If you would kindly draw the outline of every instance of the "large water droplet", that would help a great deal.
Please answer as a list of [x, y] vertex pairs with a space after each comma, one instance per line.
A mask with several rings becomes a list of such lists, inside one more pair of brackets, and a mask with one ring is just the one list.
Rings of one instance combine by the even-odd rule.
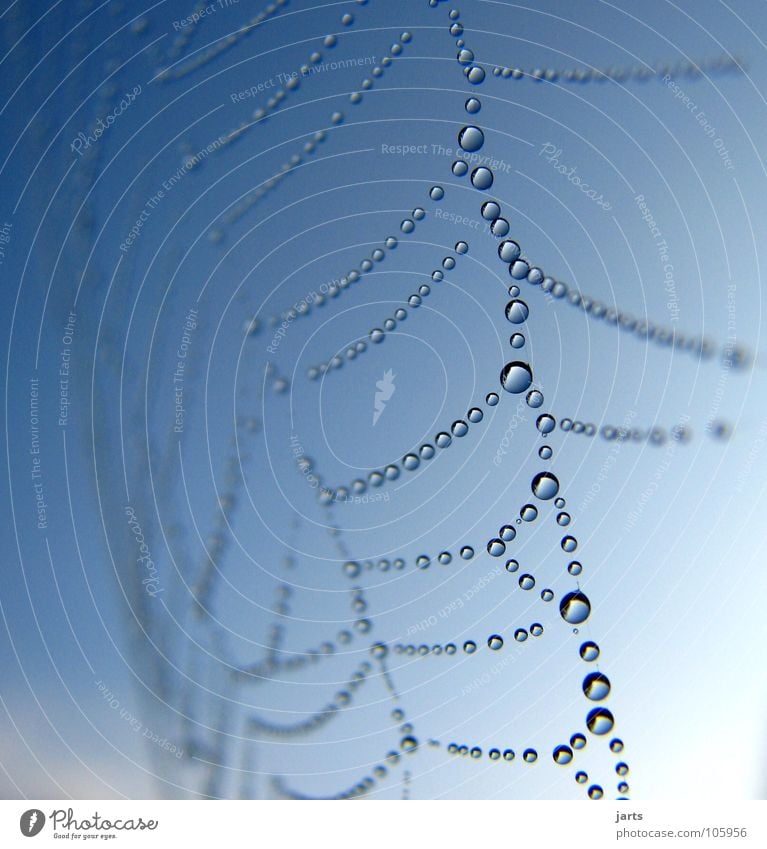
[[527, 304], [523, 301], [518, 299], [514, 299], [507, 304], [505, 312], [507, 318], [511, 323], [520, 324], [526, 321], [529, 315], [529, 309]]
[[603, 735], [609, 733], [614, 726], [614, 718], [611, 712], [605, 708], [600, 707], [592, 710], [587, 716], [586, 723], [588, 730], [595, 735]]
[[464, 151], [471, 152], [478, 151], [483, 146], [484, 140], [484, 135], [481, 129], [475, 126], [470, 125], [462, 128], [458, 137], [459, 144]]
[[532, 383], [533, 377], [530, 366], [526, 363], [519, 361], [514, 361], [505, 365], [501, 372], [500, 378], [501, 386], [508, 392], [515, 394], [519, 394], [528, 390]]
[[583, 682], [583, 691], [585, 696], [592, 701], [601, 701], [609, 695], [610, 691], [610, 683], [608, 678], [602, 673], [595, 672], [586, 676]]
[[489, 541], [487, 545], [487, 550], [490, 555], [494, 557], [500, 557], [505, 553], [506, 547], [502, 540], [497, 538]]
[[556, 476], [550, 472], [541, 472], [534, 477], [531, 487], [533, 494], [538, 498], [542, 500], [549, 500], [555, 497], [559, 490], [559, 482]]
[[576, 625], [582, 623], [589, 617], [591, 609], [590, 602], [586, 595], [579, 591], [574, 591], [564, 595], [560, 601], [560, 613], [563, 619], [570, 624]]
[[491, 170], [483, 166], [481, 166], [473, 170], [471, 177], [472, 186], [480, 190], [487, 190], [492, 186], [494, 178]]

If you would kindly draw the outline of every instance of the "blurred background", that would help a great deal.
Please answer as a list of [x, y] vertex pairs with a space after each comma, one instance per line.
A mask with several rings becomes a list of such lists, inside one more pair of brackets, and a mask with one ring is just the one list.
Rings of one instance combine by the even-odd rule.
[[5, 798], [766, 798], [767, 684], [764, 669], [765, 364], [762, 348], [767, 57], [764, 2], [601, 2], [351, 2], [233, 0], [144, 2], [5, 3], [2, 13], [0, 257], [6, 475], [2, 476], [3, 581], [0, 585], [0, 791]]

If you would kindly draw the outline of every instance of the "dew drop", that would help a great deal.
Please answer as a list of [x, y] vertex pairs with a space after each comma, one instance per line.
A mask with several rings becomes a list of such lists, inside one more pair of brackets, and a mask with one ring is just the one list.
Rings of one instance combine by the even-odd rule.
[[542, 500], [549, 500], [555, 497], [559, 489], [559, 482], [556, 476], [550, 472], [541, 472], [535, 476], [532, 482], [531, 487], [533, 494], [538, 498]]
[[572, 535], [568, 535], [563, 537], [561, 541], [561, 547], [564, 552], [570, 553], [576, 550], [577, 546], [577, 541]]
[[469, 640], [464, 643], [463, 649], [465, 653], [470, 654], [474, 653], [477, 647], [475, 642]]
[[526, 391], [530, 387], [533, 378], [530, 366], [526, 363], [519, 361], [514, 361], [505, 365], [500, 374], [500, 382], [504, 390], [513, 394], [519, 394]]
[[504, 643], [502, 638], [498, 635], [493, 635], [488, 638], [487, 644], [489, 648], [494, 651], [500, 650], [503, 646]]
[[609, 695], [611, 687], [609, 680], [603, 673], [595, 672], [586, 676], [583, 682], [583, 691], [585, 696], [592, 701], [602, 701]]
[[510, 230], [510, 226], [507, 219], [500, 217], [492, 222], [490, 228], [492, 235], [498, 238], [502, 238], [508, 234]]
[[523, 759], [528, 763], [533, 763], [537, 760], [538, 756], [536, 750], [531, 748], [525, 750], [523, 754]]
[[571, 748], [567, 746], [561, 745], [555, 748], [553, 752], [553, 761], [559, 765], [565, 765], [570, 763], [573, 758], [573, 752]]
[[506, 317], [511, 323], [518, 324], [525, 322], [529, 315], [529, 309], [527, 305], [524, 301], [518, 299], [514, 299], [507, 304], [505, 311]]
[[440, 186], [433, 186], [430, 190], [429, 195], [432, 200], [437, 201], [443, 199], [444, 195], [444, 189]]
[[471, 182], [474, 187], [480, 190], [488, 190], [492, 185], [494, 180], [492, 171], [484, 166], [479, 167], [474, 169], [471, 175]]
[[525, 642], [528, 638], [528, 632], [522, 628], [517, 628], [514, 633], [514, 637], [515, 641], [520, 642]]
[[571, 736], [570, 741], [570, 746], [575, 750], [580, 750], [586, 747], [587, 741], [585, 736], [582, 733], [578, 732]]
[[567, 570], [569, 574], [573, 576], [579, 576], [582, 572], [582, 564], [577, 561], [573, 561], [568, 564]]
[[524, 346], [525, 342], [525, 338], [523, 334], [519, 333], [514, 333], [510, 338], [510, 344], [513, 348], [518, 349]]
[[579, 591], [574, 591], [564, 595], [560, 601], [560, 614], [564, 620], [570, 624], [577, 625], [583, 622], [589, 617], [591, 610], [590, 602], [586, 595]]
[[489, 541], [487, 545], [487, 550], [490, 555], [494, 557], [500, 557], [505, 553], [506, 547], [504, 542], [500, 539], [496, 538]]
[[484, 219], [491, 222], [497, 219], [500, 215], [501, 210], [499, 204], [494, 201], [488, 201], [483, 203], [480, 210], [483, 218]]
[[592, 785], [588, 790], [588, 795], [590, 799], [597, 800], [603, 798], [603, 790], [601, 786], [597, 785]]
[[461, 548], [460, 553], [461, 557], [465, 560], [469, 560], [473, 558], [474, 554], [474, 549], [470, 546], [465, 546]]
[[520, 514], [521, 519], [526, 522], [531, 522], [535, 520], [538, 515], [538, 511], [536, 507], [531, 504], [527, 504], [521, 509]]
[[504, 749], [503, 756], [504, 760], [508, 761], [512, 761], [514, 759], [515, 755], [514, 751], [510, 749], [506, 749], [505, 751]]
[[595, 735], [603, 735], [609, 733], [614, 726], [614, 717], [610, 711], [603, 707], [599, 707], [594, 709], [587, 715], [586, 723], [588, 730]]
[[512, 526], [507, 524], [501, 527], [499, 531], [499, 536], [504, 542], [508, 542], [513, 540], [516, 536], [516, 529]]
[[486, 396], [485, 401], [488, 406], [496, 406], [499, 401], [499, 397], [497, 393], [492, 392]]
[[556, 420], [549, 414], [541, 414], [536, 421], [536, 428], [543, 434], [547, 434], [553, 431], [556, 425]]
[[456, 160], [452, 165], [452, 173], [456, 176], [460, 177], [465, 175], [468, 171], [468, 164], [463, 160]]
[[525, 574], [519, 577], [519, 585], [521, 589], [528, 591], [534, 588], [535, 584], [535, 580], [533, 576], [529, 574]]
[[518, 561], [514, 559], [509, 559], [506, 563], [505, 568], [509, 573], [513, 573], [517, 571], [519, 567]]
[[462, 420], [457, 420], [452, 424], [451, 429], [453, 436], [457, 437], [461, 437], [465, 436], [468, 432], [468, 426], [466, 422]]
[[475, 126], [470, 125], [462, 128], [459, 133], [458, 140], [460, 146], [464, 151], [473, 152], [480, 150], [484, 142], [484, 135], [481, 129]]
[[475, 114], [479, 112], [481, 108], [481, 101], [475, 97], [471, 97], [466, 100], [465, 105], [466, 111], [470, 114]]
[[455, 245], [455, 249], [456, 253], [464, 255], [468, 252], [469, 248], [468, 244], [464, 241], [458, 241]]
[[619, 753], [623, 751], [624, 746], [623, 741], [618, 738], [614, 738], [610, 743], [610, 750], [614, 753]]
[[542, 446], [538, 452], [540, 458], [546, 460], [550, 459], [553, 455], [553, 451], [550, 446]]
[[512, 263], [518, 259], [521, 253], [521, 249], [518, 243], [512, 240], [506, 240], [500, 244], [498, 250], [499, 256], [503, 262]]

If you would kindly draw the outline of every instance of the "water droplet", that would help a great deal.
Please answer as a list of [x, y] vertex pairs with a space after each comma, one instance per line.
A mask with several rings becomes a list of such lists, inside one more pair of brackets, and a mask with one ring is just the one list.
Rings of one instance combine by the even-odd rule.
[[542, 625], [539, 623], [533, 623], [530, 627], [530, 632], [534, 637], [538, 637], [542, 635], [544, 630]]
[[465, 175], [468, 171], [468, 164], [463, 160], [456, 160], [452, 165], [452, 171], [454, 175], [460, 177]]
[[529, 266], [527, 262], [517, 258], [510, 266], [509, 272], [512, 277], [519, 280], [524, 279], [527, 275], [529, 270]]
[[478, 408], [471, 408], [468, 412], [467, 417], [471, 423], [478, 423], [482, 421], [483, 417], [482, 411]]
[[474, 653], [476, 650], [476, 643], [469, 640], [464, 643], [463, 649], [465, 653], [470, 654]]
[[516, 529], [512, 526], [507, 524], [501, 527], [499, 531], [499, 536], [504, 542], [508, 542], [512, 540], [516, 537]]
[[474, 187], [480, 190], [488, 190], [492, 185], [494, 180], [492, 171], [484, 166], [475, 168], [471, 175], [471, 182]]
[[614, 726], [614, 718], [611, 712], [602, 706], [594, 709], [587, 715], [586, 723], [588, 730], [595, 735], [603, 735], [609, 733]]
[[433, 186], [429, 193], [431, 200], [438, 201], [444, 198], [444, 189], [440, 186]]
[[603, 673], [595, 672], [586, 676], [583, 682], [583, 691], [585, 696], [592, 701], [602, 701], [609, 695], [611, 687], [609, 680]]
[[627, 775], [629, 771], [628, 765], [624, 762], [620, 762], [616, 765], [615, 770], [618, 775], [623, 776]]
[[525, 574], [519, 577], [519, 585], [521, 589], [528, 591], [534, 588], [535, 584], [535, 580], [533, 576], [529, 574]]
[[521, 509], [520, 514], [521, 519], [526, 522], [531, 522], [535, 520], [538, 515], [538, 511], [536, 507], [531, 504], [527, 504]]
[[481, 108], [481, 103], [479, 99], [474, 97], [471, 97], [466, 100], [465, 105], [465, 110], [470, 114], [475, 114], [479, 112]]
[[496, 651], [502, 648], [504, 643], [502, 638], [498, 635], [491, 635], [488, 639], [487, 643], [489, 648], [494, 651]]
[[441, 449], [448, 447], [451, 443], [452, 439], [449, 434], [443, 432], [439, 432], [435, 438], [435, 442], [437, 446]]
[[514, 333], [510, 338], [510, 344], [513, 348], [518, 349], [524, 346], [525, 342], [525, 338], [523, 334], [519, 333]]
[[518, 259], [521, 253], [521, 249], [518, 243], [512, 240], [506, 240], [499, 245], [498, 252], [499, 256], [503, 262], [512, 263]]
[[506, 563], [505, 567], [508, 572], [513, 573], [517, 571], [519, 567], [518, 561], [514, 559], [509, 559]]
[[515, 755], [514, 751], [510, 749], [506, 749], [505, 751], [504, 749], [503, 756], [504, 760], [508, 761], [512, 761], [514, 759]]
[[496, 406], [499, 401], [499, 397], [497, 393], [491, 392], [486, 396], [485, 401], [488, 406]]
[[597, 785], [592, 785], [588, 790], [588, 795], [590, 799], [597, 800], [603, 798], [603, 790], [601, 786]]
[[474, 554], [474, 549], [470, 546], [465, 546], [461, 548], [460, 553], [461, 557], [465, 560], [469, 560], [473, 558]]
[[571, 748], [567, 746], [561, 745], [555, 748], [553, 752], [553, 761], [559, 765], [565, 765], [570, 763], [573, 758], [573, 752]]
[[556, 476], [549, 472], [541, 472], [535, 476], [532, 482], [531, 487], [533, 494], [538, 498], [542, 500], [550, 500], [556, 495], [559, 489], [559, 482]]
[[549, 413], [540, 415], [536, 421], [536, 428], [543, 434], [547, 434], [553, 431], [556, 425], [556, 420]]
[[528, 364], [520, 361], [514, 361], [505, 365], [501, 372], [500, 379], [501, 385], [504, 390], [513, 394], [519, 394], [526, 391], [530, 387], [533, 377], [531, 368]]
[[545, 602], [550, 602], [553, 600], [554, 596], [553, 590], [549, 588], [545, 588], [541, 593], [541, 599]]
[[523, 759], [528, 763], [533, 763], [537, 760], [538, 756], [536, 750], [529, 748], [524, 751], [523, 755]]
[[560, 512], [556, 518], [557, 524], [561, 526], [568, 526], [571, 521], [571, 517], [569, 513], [565, 512]]
[[575, 776], [575, 780], [580, 784], [586, 783], [588, 780], [588, 774], [582, 771], [578, 771]]
[[583, 749], [586, 745], [587, 741], [585, 736], [582, 733], [578, 732], [571, 736], [570, 741], [570, 745], [574, 750], [578, 750]]
[[590, 602], [586, 595], [579, 591], [574, 591], [564, 595], [560, 601], [560, 613], [563, 619], [570, 624], [578, 625], [583, 622], [589, 617], [591, 610]]
[[506, 318], [512, 323], [519, 324], [525, 322], [529, 315], [529, 309], [527, 305], [524, 301], [517, 299], [508, 302], [505, 310]]
[[528, 634], [526, 630], [522, 628], [517, 628], [514, 633], [514, 637], [515, 641], [520, 642], [525, 642], [528, 638]]
[[417, 739], [411, 736], [407, 736], [401, 739], [401, 747], [403, 751], [408, 752], [412, 752], [417, 748], [418, 744]]
[[459, 64], [467, 66], [471, 64], [474, 59], [474, 54], [469, 48], [464, 48], [459, 51], [457, 55], [457, 59]]
[[546, 460], [550, 459], [553, 455], [553, 451], [550, 446], [542, 446], [538, 452], [540, 458]]
[[498, 238], [506, 236], [510, 230], [510, 225], [507, 219], [500, 217], [492, 222], [490, 228], [492, 235]]
[[420, 464], [420, 461], [417, 455], [410, 453], [403, 458], [402, 464], [406, 470], [411, 471], [417, 469]]
[[561, 547], [564, 552], [570, 553], [576, 550], [577, 546], [577, 540], [572, 536], [569, 535], [562, 538], [561, 543]]
[[476, 152], [482, 148], [484, 141], [484, 135], [481, 129], [475, 126], [470, 125], [462, 128], [459, 133], [458, 140], [460, 147], [467, 152]]
[[566, 503], [564, 498], [560, 497], [558, 497], [555, 501], [554, 503], [557, 508], [560, 509], [564, 508]]
[[489, 751], [489, 758], [494, 761], [499, 759], [501, 754], [499, 750], [494, 748]]
[[581, 574], [582, 570], [582, 564], [577, 561], [573, 561], [568, 564], [567, 570], [570, 575], [577, 576]]
[[465, 436], [468, 432], [468, 426], [466, 422], [462, 420], [457, 420], [452, 424], [451, 429], [453, 436], [457, 437], [461, 437]]
[[497, 538], [490, 540], [487, 544], [487, 550], [490, 555], [494, 557], [500, 557], [505, 553], [506, 547], [503, 541]]
[[610, 748], [613, 753], [619, 753], [623, 751], [624, 746], [623, 741], [618, 738], [614, 738], [610, 743]]
[[464, 241], [458, 241], [455, 245], [455, 249], [456, 253], [464, 255], [468, 252], [469, 248], [468, 244]]
[[438, 556], [438, 560], [440, 564], [444, 565], [448, 565], [452, 561], [452, 557], [450, 553], [446, 551], [442, 551]]
[[480, 210], [483, 218], [484, 219], [491, 222], [497, 219], [500, 215], [501, 210], [499, 204], [494, 201], [488, 201], [483, 203]]
[[485, 72], [483, 68], [476, 65], [468, 69], [468, 73], [466, 75], [471, 84], [478, 85], [484, 81], [485, 77]]
[[410, 233], [414, 231], [415, 225], [413, 221], [409, 219], [406, 219], [401, 222], [400, 228], [403, 233]]

